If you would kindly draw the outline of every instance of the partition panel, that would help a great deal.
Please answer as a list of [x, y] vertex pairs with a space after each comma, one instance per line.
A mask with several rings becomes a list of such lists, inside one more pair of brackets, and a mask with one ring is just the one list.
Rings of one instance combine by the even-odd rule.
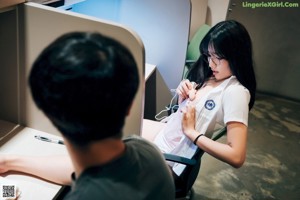
[[103, 0], [90, 0], [74, 5], [72, 11], [77, 13], [81, 13], [101, 19], [108, 19], [125, 25], [131, 28], [137, 32], [141, 38], [145, 46], [146, 63], [157, 65], [157, 77], [156, 82], [157, 88], [156, 95], [156, 112], [158, 112], [162, 109], [169, 103], [172, 96], [170, 89], [176, 88], [182, 77], [184, 67], [190, 29], [191, 7], [191, 0], [113, 0], [109, 1]]
[[145, 63], [143, 43], [135, 32], [129, 29], [124, 26], [84, 15], [69, 12], [33, 3], [27, 3], [20, 6], [22, 12], [21, 12], [19, 21], [21, 25], [20, 32], [20, 40], [21, 46], [20, 50], [21, 60], [20, 74], [21, 106], [21, 123], [25, 126], [50, 133], [59, 134], [56, 129], [44, 115], [42, 112], [37, 109], [31, 97], [27, 82], [27, 79], [33, 62], [42, 49], [59, 36], [66, 32], [77, 31], [96, 31], [102, 34], [118, 40], [126, 46], [132, 53], [138, 65], [141, 84], [137, 94], [129, 117], [127, 117], [124, 132], [125, 135], [134, 134], [140, 134], [142, 122], [144, 94], [144, 71]]
[[1, 64], [0, 69], [0, 120], [10, 121], [17, 124], [19, 122], [18, 113], [19, 109], [18, 98], [18, 50], [17, 52], [18, 44], [18, 40], [17, 33], [18, 29], [17, 24], [17, 10], [13, 9], [9, 9], [0, 13], [0, 60]]
[[185, 62], [189, 34], [191, 11], [191, 4], [190, 0], [123, 0], [120, 9], [120, 23], [128, 26], [134, 29], [139, 34], [145, 45], [146, 57], [146, 62], [148, 63], [155, 64], [165, 83], [169, 89], [176, 88], [181, 79]]

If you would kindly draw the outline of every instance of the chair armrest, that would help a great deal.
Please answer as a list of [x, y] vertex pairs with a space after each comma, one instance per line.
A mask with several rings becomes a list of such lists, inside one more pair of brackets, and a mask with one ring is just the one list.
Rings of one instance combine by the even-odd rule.
[[215, 134], [215, 136], [211, 139], [215, 141], [217, 140], [223, 136], [227, 134], [227, 128], [225, 127], [223, 128]]
[[165, 160], [174, 162], [187, 165], [194, 165], [198, 162], [194, 159], [190, 159], [183, 157], [171, 154], [164, 153]]

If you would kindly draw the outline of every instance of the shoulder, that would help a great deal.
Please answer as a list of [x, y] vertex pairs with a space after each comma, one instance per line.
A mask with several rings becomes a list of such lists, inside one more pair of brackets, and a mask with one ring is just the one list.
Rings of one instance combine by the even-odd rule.
[[249, 90], [237, 81], [237, 79], [233, 79], [232, 83], [228, 85], [229, 86], [225, 89], [223, 98], [222, 102], [223, 104], [223, 108], [225, 111], [225, 113], [231, 113], [231, 112], [235, 113], [237, 112], [249, 110], [250, 94]]
[[126, 144], [127, 159], [135, 160], [136, 162], [140, 163], [141, 166], [144, 166], [144, 170], [149, 169], [151, 170], [160, 166], [161, 169], [166, 168], [166, 163], [162, 153], [161, 152], [158, 148], [158, 147], [146, 140], [139, 136], [130, 136], [124, 139], [125, 146]]
[[[144, 191], [149, 195], [147, 199], [174, 199], [171, 194], [175, 194], [174, 183], [169, 168], [166, 163], [164, 159], [163, 155], [157, 147], [152, 143], [139, 136], [129, 136], [129, 137], [122, 139], [126, 145], [129, 155], [134, 158], [136, 164], [134, 168], [135, 173], [139, 172], [138, 173], [138, 177], [142, 177], [148, 181], [144, 184], [140, 183], [139, 191]], [[152, 175], [155, 170], [155, 176]], [[133, 169], [131, 167], [131, 172]]]
[[240, 122], [246, 125], [247, 127], [248, 123], [249, 104], [250, 100], [250, 94], [247, 88], [246, 88], [242, 85], [236, 80], [231, 84], [228, 86], [224, 92], [223, 100], [222, 100], [224, 116], [224, 123], [226, 124], [231, 121]]
[[160, 151], [157, 146], [143, 138], [139, 136], [135, 135], [132, 135], [125, 138], [123, 138], [123, 140], [128, 150], [132, 151], [133, 154], [139, 154], [136, 156], [143, 157], [148, 156], [154, 158], [152, 159], [159, 158], [163, 160], [163, 157]]
[[157, 150], [159, 150], [155, 148], [157, 147], [152, 144], [152, 143], [141, 137], [136, 135], [132, 135], [130, 136], [126, 136], [128, 137], [123, 138], [124, 143], [128, 146], [141, 146], [146, 147], [153, 148]]
[[250, 100], [250, 94], [249, 90], [236, 80], [237, 81], [234, 81], [225, 89], [224, 94], [224, 98], [228, 98], [232, 99], [235, 98], [239, 99], [244, 98]]
[[225, 91], [225, 92], [229, 93], [228, 92], [234, 93], [235, 92], [240, 92], [245, 93], [243, 92], [249, 93], [248, 89], [241, 84], [236, 78], [232, 78]]

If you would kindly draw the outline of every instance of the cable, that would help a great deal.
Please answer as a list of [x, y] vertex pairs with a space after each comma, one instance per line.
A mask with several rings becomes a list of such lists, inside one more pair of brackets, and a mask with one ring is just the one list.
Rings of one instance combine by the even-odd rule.
[[[173, 105], [173, 100], [177, 97], [177, 93], [175, 93], [175, 94], [172, 98], [170, 102], [169, 106], [164, 107], [167, 109], [164, 109], [157, 114], [155, 115], [155, 119], [159, 121], [160, 121], [166, 118], [167, 116], [168, 118], [168, 111], [172, 110], [170, 111], [172, 111], [180, 106], [176, 105]], [[167, 115], [163, 116], [159, 118], [159, 114], [160, 115], [165, 112], [166, 112], [167, 112]], [[171, 92], [176, 92], [176, 89], [171, 89]]]

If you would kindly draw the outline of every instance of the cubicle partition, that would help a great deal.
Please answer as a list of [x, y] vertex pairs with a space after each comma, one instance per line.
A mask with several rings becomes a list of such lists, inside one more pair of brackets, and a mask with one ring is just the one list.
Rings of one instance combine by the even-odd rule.
[[19, 82], [18, 77], [18, 53], [17, 49], [18, 43], [17, 37], [18, 39], [18, 28], [15, 22], [17, 21], [17, 9], [12, 9], [2, 8], [6, 11], [0, 11], [0, 64], [1, 62], [0, 69], [0, 119], [4, 119], [8, 121], [15, 122], [17, 123], [19, 120], [18, 113], [19, 115], [19, 107], [18, 98], [19, 100], [18, 85]]
[[25, 3], [14, 7], [4, 8], [0, 10], [0, 20], [1, 34], [0, 40], [1, 44], [0, 49], [1, 53], [0, 92], [1, 96], [0, 103], [0, 119], [50, 133], [55, 134], [59, 134], [55, 127], [51, 124], [41, 111], [38, 110], [32, 100], [27, 82], [28, 75], [32, 64], [34, 60], [43, 48], [61, 34], [72, 31], [97, 31], [103, 34], [121, 41], [133, 54], [139, 68], [141, 83], [130, 115], [127, 119], [124, 131], [125, 135], [132, 134], [140, 134], [143, 113], [144, 91], [144, 70], [145, 64], [144, 47], [142, 42], [138, 35], [133, 31], [123, 26], [96, 18], [69, 12], [33, 3]]
[[144, 77], [145, 58], [144, 57], [144, 46], [138, 35], [133, 31], [121, 25], [102, 20], [95, 18], [74, 13], [66, 12], [40, 5], [27, 3], [22, 6], [21, 10], [24, 17], [20, 20], [24, 25], [20, 33], [20, 40], [23, 41], [24, 47], [21, 48], [20, 55], [24, 56], [21, 62], [25, 64], [25, 66], [21, 68], [20, 76], [21, 81], [20, 85], [24, 87], [20, 88], [22, 94], [21, 99], [21, 123], [33, 128], [41, 130], [44, 129], [53, 133], [56, 131], [39, 110], [38, 111], [33, 103], [26, 83], [31, 64], [41, 50], [51, 41], [58, 36], [66, 32], [75, 31], [97, 31], [103, 34], [121, 41], [133, 54], [139, 68], [141, 83], [132, 109], [130, 115], [127, 119], [124, 131], [124, 135], [135, 134], [140, 134], [143, 113], [144, 87], [143, 83]]
[[189, 31], [191, 14], [191, 4], [190, 0], [112, 0], [108, 1], [100, 0], [88, 0], [74, 5], [70, 11], [109, 20], [128, 26], [138, 33], [142, 40], [145, 46], [146, 63], [152, 64], [157, 67], [156, 80], [156, 89], [154, 101], [148, 102], [156, 105], [144, 105], [156, 108], [154, 112], [158, 112], [166, 106], [170, 101], [173, 94], [170, 91], [170, 89], [176, 88], [182, 77], [189, 35]]

